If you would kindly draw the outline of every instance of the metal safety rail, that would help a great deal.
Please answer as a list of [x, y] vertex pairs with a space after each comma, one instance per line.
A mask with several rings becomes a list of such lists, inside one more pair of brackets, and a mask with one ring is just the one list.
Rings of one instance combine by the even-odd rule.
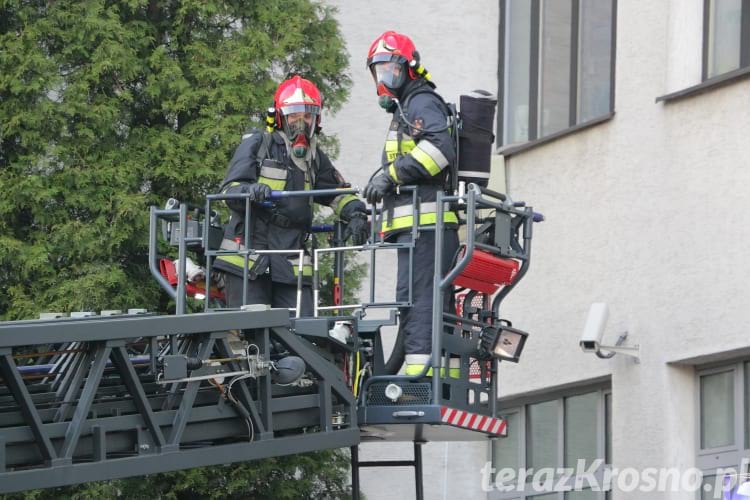
[[[437, 210], [435, 227], [412, 225], [410, 242], [392, 243], [385, 241], [377, 229], [382, 226], [386, 211], [371, 207], [371, 242], [361, 246], [344, 246], [314, 249], [313, 256], [314, 315], [351, 310], [353, 316], [340, 318], [368, 325], [360, 330], [360, 336], [371, 343], [363, 348], [371, 353], [371, 365], [377, 368], [361, 387], [354, 383], [353, 390], [359, 401], [360, 421], [364, 424], [382, 422], [464, 423], [472, 415], [484, 416], [464, 430], [503, 435], [504, 423], [496, 420], [497, 371], [497, 363], [479, 354], [479, 340], [483, 328], [501, 323], [499, 308], [502, 301], [523, 277], [529, 268], [532, 223], [544, 219], [530, 208], [504, 195], [471, 183], [464, 194], [448, 196], [440, 192], [435, 206], [447, 206], [465, 215], [461, 222], [467, 229], [462, 253], [447, 276], [442, 276], [439, 267], [435, 268], [433, 299], [433, 333], [432, 359], [421, 375], [407, 377], [381, 374], [383, 353], [373, 351], [381, 350], [380, 325], [364, 319], [369, 308], [390, 308], [392, 317], [397, 308], [410, 307], [412, 302], [411, 288], [407, 301], [375, 302], [375, 251], [409, 249], [409, 263], [413, 262], [415, 242], [422, 231], [436, 231], [436, 267], [442, 260], [444, 223], [442, 210]], [[202, 217], [200, 235], [187, 236], [188, 231], [180, 231], [178, 241], [181, 268], [187, 246], [192, 243], [199, 243], [206, 258], [207, 278], [210, 279], [211, 259], [226, 253], [245, 257], [244, 274], [247, 279], [250, 256], [263, 254], [264, 250], [253, 249], [252, 235], [249, 230], [254, 207], [247, 194], [223, 194], [208, 196], [205, 207], [195, 214]], [[454, 293], [454, 282], [475, 255], [475, 249], [489, 252], [521, 263], [515, 279], [493, 296], [484, 295], [477, 314], [471, 315], [472, 309], [467, 306], [477, 295], [473, 290], [466, 295], [462, 316], [441, 309], [444, 295]], [[346, 251], [370, 251], [369, 301], [350, 304], [337, 303], [330, 305], [320, 305], [320, 264], [325, 254], [333, 253], [342, 271], [341, 256]], [[210, 243], [211, 225], [207, 214], [212, 214], [212, 202], [239, 198], [245, 202], [244, 249], [235, 251], [216, 250]], [[359, 193], [356, 188], [298, 191], [274, 191], [270, 201], [293, 197], [311, 198]], [[327, 327], [307, 320], [299, 323], [298, 333], [326, 334]], [[418, 221], [420, 206], [416, 186], [400, 186], [399, 191], [412, 193], [413, 219]], [[385, 389], [392, 383], [400, 384], [405, 396], [397, 403], [386, 396]], [[471, 432], [441, 431], [439, 439], [478, 437]], [[152, 210], [152, 249], [157, 216], [175, 216], [174, 212]], [[495, 232], [491, 240], [477, 241], [488, 221]], [[302, 287], [302, 250], [290, 250], [300, 255], [298, 274], [298, 306]], [[179, 227], [187, 227], [187, 209], [180, 205]], [[455, 378], [444, 375], [457, 360], [460, 376]], [[479, 368], [479, 377], [469, 378], [469, 371]], [[479, 210], [490, 210], [494, 215], [490, 217], [481, 216]], [[396, 435], [391, 431], [380, 433], [379, 438]], [[354, 351], [361, 350], [363, 346], [359, 343], [350, 347]], [[413, 266], [409, 265], [409, 280], [413, 278]], [[394, 413], [392, 406], [405, 406]], [[157, 273], [152, 256], [152, 273]], [[181, 291], [178, 283], [177, 295], [184, 295]], [[430, 366], [441, 368], [430, 372]], [[171, 293], [172, 287], [162, 283]], [[210, 307], [206, 297], [206, 311]], [[341, 232], [340, 224], [335, 230]]]
[[[515, 203], [505, 195], [471, 184], [462, 196], [448, 196], [438, 192], [436, 206], [441, 207], [446, 204], [465, 213], [466, 238], [463, 244], [464, 252], [446, 276], [442, 276], [441, 267], [445, 226], [443, 211], [438, 210], [434, 229], [436, 250], [433, 297], [432, 358], [418, 376], [376, 375], [367, 379], [358, 398], [360, 424], [363, 429], [363, 439], [388, 440], [472, 440], [506, 435], [506, 423], [497, 417], [496, 396], [498, 392], [497, 361], [490, 361], [480, 351], [479, 346], [482, 329], [500, 323], [499, 307], [504, 297], [517, 285], [529, 268], [533, 221], [541, 221], [543, 217], [521, 203]], [[472, 259], [477, 248], [520, 262], [520, 268], [513, 283], [504, 287], [486, 307], [478, 321], [468, 315], [459, 316], [442, 308], [444, 294], [454, 294], [454, 281]], [[489, 243], [476, 241], [482, 226], [489, 218], [496, 235]], [[483, 366], [479, 380], [471, 380], [468, 372], [477, 362]], [[451, 377], [451, 360], [458, 360], [460, 376]], [[495, 212], [491, 217], [482, 217], [479, 212], [483, 208]], [[397, 398], [386, 392], [393, 384], [399, 389], [391, 389]]]
[[[52, 321], [20, 321], [0, 323], [0, 493], [138, 475], [356, 445], [360, 439], [354, 398], [341, 378], [341, 370], [320, 355], [315, 346], [290, 332], [288, 312], [282, 309], [255, 312], [233, 311], [166, 316], [144, 315], [61, 319]], [[280, 361], [282, 355], [297, 356], [304, 361], [304, 376], [289, 386], [275, 383], [275, 367]], [[54, 372], [46, 367], [55, 356], [67, 356], [67, 364]]]
[[[496, 417], [497, 363], [485, 361], [479, 381], [469, 380], [470, 364], [480, 359], [479, 342], [484, 328], [502, 323], [499, 311], [502, 301], [528, 270], [532, 223], [539, 215], [501, 194], [471, 184], [465, 195], [438, 196], [436, 206], [447, 204], [465, 215], [467, 235], [462, 254], [446, 277], [441, 275], [443, 211], [438, 209], [435, 228], [411, 227], [411, 242], [395, 244], [385, 241], [377, 231], [385, 212], [372, 207], [371, 241], [365, 245], [315, 249], [313, 255], [316, 318], [290, 318], [289, 310], [215, 310], [210, 302], [212, 260], [226, 252], [219, 249], [223, 233], [211, 203], [232, 198], [245, 199], [245, 249], [227, 253], [245, 257], [245, 279], [251, 256], [275, 251], [254, 249], [248, 225], [253, 211], [248, 195], [209, 195], [204, 207], [171, 204], [165, 209], [152, 208], [149, 241], [149, 264], [152, 275], [175, 302], [176, 316], [137, 315], [8, 322], [0, 324], [0, 493], [145, 474], [349, 446], [355, 458], [360, 439], [415, 441], [415, 457], [410, 463], [421, 474], [421, 443], [430, 440], [472, 440], [505, 435], [505, 421]], [[423, 230], [436, 230], [436, 254], [432, 358], [420, 376], [382, 375], [380, 326], [396, 323], [396, 308], [410, 307], [413, 300], [375, 302], [375, 251], [407, 248], [413, 263], [415, 242]], [[454, 293], [454, 281], [480, 249], [520, 263], [518, 275], [493, 298], [485, 297], [478, 316], [465, 306], [462, 315], [442, 310], [442, 296]], [[333, 251], [338, 271], [342, 271], [344, 251], [370, 252], [371, 277], [368, 302], [319, 306], [321, 257]], [[187, 315], [187, 260], [189, 251], [205, 259], [206, 274], [204, 312]], [[176, 288], [161, 274], [158, 264], [159, 226], [170, 223], [171, 231], [161, 232], [178, 251]], [[356, 194], [356, 188], [273, 193], [273, 199]], [[302, 374], [292, 382], [278, 381], [280, 363], [294, 356], [302, 360]], [[364, 319], [368, 308], [389, 308], [388, 320]], [[414, 186], [401, 186], [400, 191], [413, 193], [414, 220], [419, 220], [419, 200]], [[452, 358], [460, 360], [460, 378], [445, 376]], [[343, 341], [330, 333], [348, 322], [352, 334]], [[487, 240], [481, 231], [489, 219], [495, 235]], [[322, 316], [333, 310], [352, 310], [352, 316]], [[361, 357], [377, 369], [370, 375], [359, 365]], [[300, 266], [304, 265], [304, 249], [287, 251], [299, 255]], [[303, 273], [298, 267], [298, 307]], [[340, 242], [342, 229], [339, 223], [333, 228]], [[494, 216], [479, 215], [480, 209], [493, 210]], [[391, 385], [398, 386], [397, 397], [387, 391]]]
[[[504, 252], [523, 263], [515, 284], [506, 287], [498, 294], [492, 307], [497, 320], [500, 301], [522, 277], [528, 268], [533, 211], [528, 208], [518, 207], [504, 195], [472, 185], [463, 196], [440, 196], [437, 206], [448, 204], [466, 214], [464, 223], [468, 229], [464, 254], [447, 277], [442, 277], [436, 267], [434, 301], [436, 314], [433, 323], [433, 331], [444, 333], [433, 337], [433, 358], [430, 365], [447, 369], [451, 358], [460, 360], [460, 378], [443, 377], [438, 369], [431, 376], [431, 382], [425, 382], [429, 367], [419, 377], [384, 376], [376, 370], [374, 376], [366, 379], [360, 392], [354, 383], [353, 391], [359, 398], [361, 423], [371, 423], [381, 421], [412, 423], [416, 421], [452, 423], [449, 409], [495, 418], [495, 398], [497, 383], [495, 364], [482, 372], [479, 381], [468, 379], [470, 367], [478, 362], [478, 329], [487, 322], [465, 316], [460, 318], [440, 306], [444, 294], [453, 292], [453, 280], [471, 260], [475, 247]], [[377, 229], [382, 226], [385, 211], [372, 206], [370, 243], [360, 246], [349, 246], [314, 249], [313, 256], [314, 317], [333, 311], [352, 311], [353, 315], [344, 319], [361, 322], [369, 308], [389, 308], [393, 312], [412, 303], [411, 289], [407, 301], [375, 302], [375, 252], [383, 250], [409, 249], [409, 262], [413, 262], [414, 244], [422, 231], [436, 230], [436, 263], [442, 258], [443, 211], [437, 211], [437, 224], [433, 227], [412, 226], [410, 242], [392, 243], [385, 241]], [[189, 231], [179, 231], [178, 240], [180, 268], [189, 244], [199, 244], [206, 260], [206, 275], [209, 280], [212, 259], [225, 254], [239, 255], [245, 258], [244, 274], [247, 278], [250, 257], [265, 251], [254, 249], [250, 227], [254, 208], [247, 194], [221, 194], [208, 197], [204, 208], [194, 214], [199, 218], [203, 214], [200, 234], [188, 235]], [[318, 303], [320, 294], [320, 263], [324, 254], [333, 253], [336, 259], [346, 251], [370, 251], [370, 270], [369, 301], [347, 304], [322, 305]], [[212, 214], [212, 202], [240, 199], [245, 203], [244, 249], [233, 251], [218, 250], [210, 241], [210, 218], [204, 214]], [[506, 223], [505, 248], [476, 241], [475, 228], [485, 221], [476, 214], [479, 209], [495, 210], [497, 220]], [[271, 201], [294, 197], [310, 198], [359, 193], [355, 188], [299, 191], [273, 191]], [[188, 227], [188, 209], [181, 205], [178, 212], [152, 209], [151, 233], [152, 237], [152, 273], [157, 274], [154, 256], [156, 217], [178, 217], [179, 227]], [[385, 388], [392, 382], [401, 383], [407, 394], [398, 405], [410, 406], [398, 410], [398, 416], [394, 418], [393, 403], [384, 395]], [[327, 328], [307, 320], [292, 327], [303, 335], [308, 332], [325, 333]], [[416, 186], [401, 186], [399, 191], [412, 193], [413, 219], [418, 221], [420, 206]], [[477, 438], [472, 432], [440, 431], [439, 439], [456, 439]], [[380, 348], [379, 325], [370, 326], [370, 352]], [[502, 435], [503, 424], [490, 419], [478, 429]], [[179, 283], [175, 293], [166, 281], [163, 286], [179, 296], [184, 294]], [[303, 272], [298, 270], [298, 301], [301, 292]], [[446, 320], [454, 323], [453, 328], [445, 328]], [[413, 266], [409, 265], [409, 279], [413, 278]], [[520, 241], [518, 229], [523, 226]], [[356, 351], [363, 346], [350, 346]], [[210, 307], [206, 297], [206, 311]], [[291, 251], [301, 254], [302, 250]]]
[[[284, 250], [274, 250], [258, 249], [254, 247], [250, 226], [254, 214], [253, 205], [248, 194], [216, 194], [207, 196], [205, 207], [193, 207], [182, 202], [178, 207], [161, 209], [152, 206], [150, 216], [149, 264], [152, 275], [171, 298], [175, 300], [177, 314], [186, 314], [186, 261], [189, 249], [196, 250], [203, 256], [206, 272], [205, 288], [210, 291], [213, 260], [217, 257], [227, 255], [244, 257], [245, 261], [243, 272], [244, 281], [243, 298], [247, 298], [247, 286], [251, 257], [272, 253], [298, 256], [297, 305], [295, 309], [299, 311], [303, 281], [304, 249]], [[411, 290], [406, 301], [375, 301], [375, 280], [376, 252], [387, 250], [408, 249], [412, 261], [414, 242], [418, 235], [418, 227], [411, 228], [412, 242], [402, 243], [385, 242], [376, 229], [382, 222], [383, 212], [373, 209], [370, 243], [360, 246], [351, 246], [314, 249], [313, 254], [313, 270], [314, 316], [337, 309], [348, 310], [374, 308], [387, 308], [410, 307], [412, 300]], [[319, 274], [321, 256], [332, 251], [339, 258], [342, 251], [368, 251], [370, 255], [370, 266], [369, 301], [361, 303], [319, 306], [320, 284]], [[219, 227], [213, 225], [214, 203], [229, 200], [244, 200], [244, 234], [242, 247], [235, 250], [222, 250], [217, 247], [222, 236], [215, 236]], [[177, 282], [176, 289], [162, 276], [158, 264], [158, 231], [160, 223], [173, 223], [175, 230], [171, 243], [178, 248]], [[263, 204], [268, 208], [276, 201], [288, 198], [302, 197], [310, 199], [360, 193], [357, 188], [329, 189], [290, 191], [273, 191], [270, 200]], [[420, 213], [416, 186], [402, 186], [400, 191], [412, 193], [415, 217]], [[334, 226], [313, 226], [311, 232], [340, 231], [340, 222]], [[210, 297], [207, 293], [204, 302], [204, 312], [216, 309], [211, 307]]]
[[[394, 311], [398, 308], [411, 306], [413, 301], [412, 289], [409, 288], [406, 301], [375, 301], [375, 278], [377, 274], [376, 251], [406, 249], [409, 254], [409, 281], [413, 282], [413, 263], [415, 242], [420, 231], [417, 225], [413, 225], [410, 229], [411, 239], [407, 242], [390, 242], [385, 240], [383, 234], [377, 230], [383, 225], [383, 219], [386, 215], [386, 210], [372, 206], [369, 211], [371, 215], [370, 234], [369, 242], [361, 246], [345, 246], [315, 249], [313, 253], [314, 276], [318, 277], [323, 254], [333, 253], [335, 258], [340, 258], [347, 251], [369, 252], [369, 269], [368, 290], [369, 300], [365, 302], [349, 304], [320, 305], [318, 300], [320, 280], [315, 279], [314, 284], [314, 291], [315, 305], [314, 316], [318, 316], [323, 312], [343, 310], [358, 310], [358, 314], [362, 317], [366, 316], [367, 309], [389, 309]], [[416, 186], [399, 186], [399, 192], [404, 193], [411, 193], [414, 220], [419, 220], [419, 206], [418, 191]], [[343, 265], [337, 265], [337, 269], [343, 271]], [[343, 275], [339, 278], [343, 281]]]

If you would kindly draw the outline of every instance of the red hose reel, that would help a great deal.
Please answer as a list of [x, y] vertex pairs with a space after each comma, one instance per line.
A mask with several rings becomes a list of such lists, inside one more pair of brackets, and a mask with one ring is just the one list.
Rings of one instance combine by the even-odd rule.
[[[469, 263], [454, 280], [454, 285], [471, 289], [490, 295], [494, 294], [501, 286], [512, 284], [516, 277], [520, 266], [518, 261], [499, 257], [482, 250], [475, 249]], [[461, 251], [459, 258], [464, 257], [466, 250], [465, 246]]]

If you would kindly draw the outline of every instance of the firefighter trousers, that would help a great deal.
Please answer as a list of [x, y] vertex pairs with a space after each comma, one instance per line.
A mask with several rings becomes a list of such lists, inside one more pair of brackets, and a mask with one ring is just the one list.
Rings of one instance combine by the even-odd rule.
[[[274, 308], [295, 308], [297, 299], [297, 284], [289, 284], [272, 282], [270, 274], [264, 274], [248, 282], [246, 304], [267, 304]], [[243, 283], [242, 277], [225, 272], [225, 294], [227, 306], [237, 308], [242, 305]], [[313, 300], [312, 291], [309, 286], [302, 286], [301, 317], [313, 316]]]
[[[407, 301], [409, 297], [409, 289], [411, 284], [412, 296], [412, 306], [400, 308], [400, 320], [399, 327], [403, 333], [405, 354], [430, 354], [432, 343], [433, 286], [435, 274], [435, 231], [421, 231], [415, 245], [412, 272], [413, 285], [409, 281], [409, 249], [398, 249], [397, 287], [396, 296], [398, 301]], [[445, 229], [443, 233], [443, 242], [442, 277], [448, 272], [459, 245], [457, 229]], [[454, 311], [454, 300], [451, 288], [443, 297], [443, 311]], [[397, 237], [397, 242], [401, 243], [411, 241], [411, 233], [403, 233]]]

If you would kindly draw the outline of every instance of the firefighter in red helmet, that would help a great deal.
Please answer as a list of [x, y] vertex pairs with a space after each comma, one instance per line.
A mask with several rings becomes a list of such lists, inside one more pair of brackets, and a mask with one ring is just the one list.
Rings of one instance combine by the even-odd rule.
[[[221, 188], [222, 193], [247, 193], [253, 204], [249, 227], [251, 248], [263, 250], [295, 250], [304, 248], [313, 219], [313, 208], [309, 198], [297, 197], [269, 201], [273, 190], [294, 191], [314, 189], [327, 189], [348, 186], [317, 143], [323, 103], [319, 89], [311, 82], [297, 75], [279, 84], [274, 97], [274, 115], [267, 131], [256, 129], [245, 135], [233, 156]], [[273, 307], [292, 308], [296, 306], [297, 278], [299, 271], [299, 255], [266, 254], [250, 256], [246, 304], [268, 304]], [[356, 245], [364, 244], [369, 234], [364, 203], [351, 194], [314, 199], [319, 203], [331, 206], [337, 216], [348, 224], [344, 236]], [[228, 307], [243, 306], [243, 285], [244, 255], [220, 255], [214, 266], [225, 273], [225, 292]], [[222, 250], [244, 250], [245, 200], [226, 200], [232, 214], [221, 246]], [[302, 315], [310, 315], [313, 309], [310, 282], [313, 270], [306, 254], [303, 272]]]
[[[456, 160], [456, 149], [450, 133], [450, 114], [442, 97], [436, 91], [430, 75], [420, 63], [420, 56], [409, 36], [393, 31], [388, 31], [375, 38], [368, 51], [367, 64], [375, 83], [380, 106], [393, 115], [382, 157], [381, 172], [374, 175], [362, 194], [371, 203], [377, 203], [386, 198], [390, 200], [381, 230], [387, 238], [399, 242], [411, 241], [410, 229], [417, 223], [421, 234], [415, 243], [412, 274], [413, 282], [409, 282], [409, 249], [398, 249], [397, 300], [407, 302], [410, 287], [412, 291], [412, 307], [400, 310], [400, 332], [406, 356], [407, 375], [420, 374], [431, 353], [432, 297], [435, 257], [435, 238], [434, 227], [437, 209], [443, 210], [445, 224], [442, 270], [445, 274], [458, 247], [457, 214], [444, 207], [436, 207], [436, 194], [444, 188], [449, 170]], [[412, 192], [395, 193], [398, 185], [416, 185], [420, 202], [418, 222], [414, 220]], [[447, 293], [443, 306], [448, 311], [452, 304], [452, 298]]]

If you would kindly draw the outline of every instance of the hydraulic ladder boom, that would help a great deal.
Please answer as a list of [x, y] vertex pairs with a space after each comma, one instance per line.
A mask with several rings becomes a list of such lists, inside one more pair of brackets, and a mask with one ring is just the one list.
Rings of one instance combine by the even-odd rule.
[[[226, 252], [217, 245], [218, 224], [210, 203], [230, 197], [245, 197], [248, 220], [252, 209], [247, 195], [209, 195], [205, 208], [193, 209], [172, 203], [165, 209], [152, 208], [148, 263], [155, 278], [175, 302], [177, 314], [165, 316], [141, 313], [0, 323], [0, 493], [73, 484], [344, 447], [351, 447], [354, 496], [358, 496], [358, 467], [378, 464], [357, 461], [360, 441], [414, 441], [414, 460], [384, 463], [414, 466], [421, 499], [421, 444], [425, 442], [483, 440], [505, 436], [508, 430], [496, 407], [499, 359], [517, 362], [527, 335], [499, 316], [500, 303], [528, 271], [532, 223], [544, 219], [522, 203], [514, 203], [507, 196], [470, 184], [465, 195], [437, 196], [437, 206], [449, 205], [464, 214], [465, 240], [451, 270], [444, 277], [435, 266], [432, 358], [418, 377], [386, 373], [380, 327], [397, 324], [397, 308], [410, 307], [410, 301], [375, 303], [372, 283], [368, 303], [316, 305], [314, 317], [302, 318], [288, 310], [253, 304], [239, 310], [224, 308], [212, 282], [211, 261]], [[369, 252], [373, 272], [376, 251], [402, 249], [411, 253], [421, 228], [411, 228], [413, 242], [395, 245], [378, 238], [376, 228], [384, 213], [372, 206], [372, 232], [369, 244], [354, 247], [314, 248], [314, 297], [319, 298], [321, 280], [318, 274], [324, 254], [333, 252], [337, 270], [341, 271], [344, 251]], [[205, 261], [205, 282], [200, 285], [187, 283], [188, 251]], [[156, 256], [159, 226], [165, 239], [178, 249], [176, 262]], [[325, 196], [356, 193], [354, 189], [275, 193], [275, 197]], [[441, 311], [442, 297], [459, 289], [457, 311]], [[436, 262], [441, 262], [443, 217], [438, 209], [436, 225]], [[235, 252], [246, 260], [269, 250], [254, 250], [247, 239]], [[188, 314], [188, 296], [197, 297], [204, 294], [202, 312]], [[389, 320], [366, 319], [366, 311], [377, 308], [390, 310]], [[302, 288], [301, 254], [298, 287]], [[402, 186], [416, 198], [416, 189]]]

